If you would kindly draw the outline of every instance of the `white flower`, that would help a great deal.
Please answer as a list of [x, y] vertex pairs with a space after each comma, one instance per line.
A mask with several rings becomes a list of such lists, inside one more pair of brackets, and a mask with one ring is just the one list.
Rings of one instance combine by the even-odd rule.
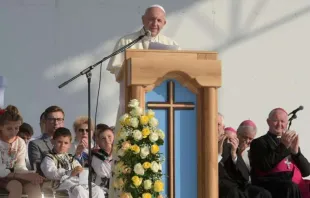
[[134, 130], [133, 132], [133, 136], [136, 141], [138, 141], [142, 139], [143, 137], [141, 131], [137, 130]]
[[117, 153], [119, 157], [120, 156], [124, 156], [125, 155], [125, 151], [123, 149], [119, 149]]
[[135, 165], [134, 168], [134, 172], [138, 175], [144, 175], [144, 169], [141, 163], [139, 163]]
[[143, 114], [143, 109], [140, 107], [134, 107], [130, 112], [130, 113], [133, 117], [137, 117]]
[[146, 146], [145, 146], [141, 148], [140, 155], [141, 158], [144, 159], [149, 155], [150, 151], [148, 147]]
[[126, 122], [125, 121], [129, 116], [127, 113], [123, 115], [119, 118], [119, 121], [122, 123]]
[[153, 117], [153, 119], [152, 117], [149, 121], [149, 125], [152, 127], [157, 127], [158, 125], [158, 120], [157, 119]]
[[139, 106], [139, 101], [136, 99], [132, 99], [129, 103], [128, 107], [134, 108]]
[[119, 132], [119, 137], [122, 141], [123, 140], [127, 139], [128, 133], [124, 131], [120, 131], [122, 132]]
[[156, 129], [156, 132], [160, 138], [160, 139], [164, 140], [165, 136], [164, 132], [162, 130], [158, 129], [157, 131]]
[[157, 133], [152, 132], [149, 136], [150, 141], [152, 142], [156, 142], [157, 141], [159, 137]]
[[144, 189], [147, 190], [151, 189], [152, 185], [152, 181], [150, 180], [144, 180], [143, 185], [144, 183]]
[[154, 160], [151, 164], [151, 170], [155, 173], [157, 173], [159, 169], [160, 168], [158, 163], [155, 161]]
[[148, 117], [154, 117], [155, 116], [155, 112], [153, 110], [149, 109], [146, 114]]
[[137, 128], [139, 124], [139, 120], [136, 118], [131, 118], [130, 121], [130, 123], [133, 128]]

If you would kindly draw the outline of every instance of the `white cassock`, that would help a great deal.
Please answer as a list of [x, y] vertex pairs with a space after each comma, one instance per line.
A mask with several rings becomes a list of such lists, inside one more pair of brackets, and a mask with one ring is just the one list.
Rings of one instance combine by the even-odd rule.
[[[141, 40], [129, 48], [132, 49], [149, 49], [149, 46], [150, 42], [154, 42], [166, 45], [177, 46], [179, 45], [173, 40], [161, 34], [159, 34], [155, 37], [151, 37], [151, 38], [146, 36]], [[117, 77], [120, 70], [123, 64], [125, 57], [124, 58], [124, 53], [121, 53], [111, 58], [108, 64], [107, 69], [109, 71]], [[145, 35], [145, 31], [143, 27], [141, 30], [125, 36], [120, 39], [119, 40], [116, 45], [113, 52], [128, 44], [136, 39], [141, 35]], [[114, 191], [113, 186], [114, 177], [112, 177], [110, 182], [109, 197], [112, 198], [116, 197], [120, 194], [119, 193]], [[125, 106], [126, 104], [123, 103], [125, 102], [120, 102], [120, 106], [119, 106], [117, 119], [118, 118], [124, 113]], [[120, 128], [118, 123], [118, 119], [117, 120], [115, 126], [115, 128], [116, 134]], [[114, 160], [117, 159], [117, 154], [113, 152], [113, 156]], [[117, 143], [118, 139], [115, 139], [114, 143]], [[120, 98], [120, 101], [124, 99]]]

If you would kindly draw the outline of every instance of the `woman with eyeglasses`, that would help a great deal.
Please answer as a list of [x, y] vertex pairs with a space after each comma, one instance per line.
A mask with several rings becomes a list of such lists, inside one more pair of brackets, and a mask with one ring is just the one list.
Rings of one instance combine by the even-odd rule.
[[73, 124], [73, 128], [75, 132], [75, 139], [73, 143], [71, 144], [73, 145], [72, 148], [75, 149], [75, 157], [81, 164], [81, 165], [85, 167], [85, 166], [88, 167], [88, 134], [90, 131], [91, 135], [91, 139], [92, 145], [91, 143], [91, 148], [93, 148], [94, 144], [93, 138], [94, 124], [92, 120], [91, 123], [91, 128], [89, 131], [88, 126], [88, 117], [86, 116], [81, 116], [76, 119]]

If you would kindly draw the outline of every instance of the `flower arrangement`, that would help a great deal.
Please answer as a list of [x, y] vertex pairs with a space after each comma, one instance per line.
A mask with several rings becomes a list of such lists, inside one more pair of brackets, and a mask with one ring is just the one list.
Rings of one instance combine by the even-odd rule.
[[143, 109], [139, 107], [139, 100], [134, 99], [129, 102], [130, 113], [122, 115], [119, 120], [121, 128], [116, 137], [117, 142], [115, 147], [118, 159], [114, 168], [115, 180], [113, 184], [114, 189], [117, 189], [121, 191], [120, 198], [160, 198], [164, 197], [160, 193], [164, 191], [164, 184], [162, 181], [162, 167], [163, 157], [161, 153], [159, 153], [159, 146], [163, 145], [165, 135], [163, 131], [157, 128], [158, 124], [158, 121], [155, 117], [154, 111], [148, 110], [144, 115]]

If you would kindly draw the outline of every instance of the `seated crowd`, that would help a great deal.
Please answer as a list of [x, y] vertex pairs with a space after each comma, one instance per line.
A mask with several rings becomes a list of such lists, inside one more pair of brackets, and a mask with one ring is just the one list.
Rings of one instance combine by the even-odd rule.
[[[65, 192], [69, 197], [80, 198], [88, 198], [88, 185], [80, 182], [79, 175], [84, 171], [88, 170], [93, 172], [92, 197], [108, 197], [109, 183], [112, 173], [112, 147], [114, 139], [114, 129], [104, 124], [99, 124], [95, 127], [93, 122], [89, 130], [88, 125], [88, 117], [79, 117], [73, 122], [74, 141], [72, 132], [64, 127], [65, 113], [60, 107], [50, 106], [43, 112], [40, 118], [41, 136], [30, 141], [34, 133], [32, 126], [24, 122], [20, 113], [15, 106], [10, 105], [0, 112], [0, 189], [8, 191], [8, 198], [19, 198], [24, 193], [33, 198], [42, 197], [42, 187], [45, 182], [55, 192]], [[287, 130], [288, 120], [288, 114], [284, 109], [276, 108], [271, 111], [267, 119], [269, 130], [265, 135], [255, 138], [257, 131], [256, 124], [250, 120], [243, 121], [236, 130], [232, 127], [225, 127], [223, 115], [218, 114], [218, 138], [219, 193], [219, 198], [310, 198], [310, 182], [302, 178], [310, 176], [310, 165], [308, 161], [303, 155], [299, 146], [299, 136], [294, 130]], [[89, 153], [88, 148], [88, 136], [91, 132], [92, 164], [88, 164]]]
[[310, 198], [310, 181], [303, 178], [310, 176], [310, 165], [308, 161], [302, 153], [299, 144], [299, 135], [293, 130], [288, 130], [288, 114], [283, 108], [275, 108], [269, 114], [267, 121], [269, 129], [267, 133], [261, 137], [255, 138], [257, 131], [256, 124], [250, 120], [246, 120], [241, 123], [236, 130], [232, 127], [225, 127], [223, 117], [219, 112], [218, 117], [218, 149], [219, 153], [218, 158], [219, 182], [219, 198]]
[[[93, 178], [92, 189], [92, 197], [102, 198], [108, 197], [109, 181], [112, 174], [112, 147], [114, 139], [114, 129], [105, 124], [99, 124], [95, 127], [92, 121], [90, 130], [88, 127], [88, 117], [82, 116], [77, 118], [73, 123], [74, 139], [72, 139], [73, 134], [69, 129], [64, 127], [65, 121], [65, 113], [59, 106], [50, 106], [43, 112], [40, 118], [40, 125], [42, 134], [36, 138], [32, 138], [34, 132], [32, 126], [24, 122], [19, 110], [14, 106], [10, 105], [0, 111], [0, 191], [6, 190], [9, 198], [20, 198], [23, 194], [27, 194], [29, 198], [37, 198], [42, 197], [43, 187], [47, 185], [50, 190], [56, 193], [60, 192], [71, 198], [84, 198], [88, 197], [88, 186], [87, 181], [81, 183], [79, 176], [84, 171], [92, 171]], [[91, 133], [92, 163], [88, 164], [89, 153], [88, 148], [88, 133]]]

